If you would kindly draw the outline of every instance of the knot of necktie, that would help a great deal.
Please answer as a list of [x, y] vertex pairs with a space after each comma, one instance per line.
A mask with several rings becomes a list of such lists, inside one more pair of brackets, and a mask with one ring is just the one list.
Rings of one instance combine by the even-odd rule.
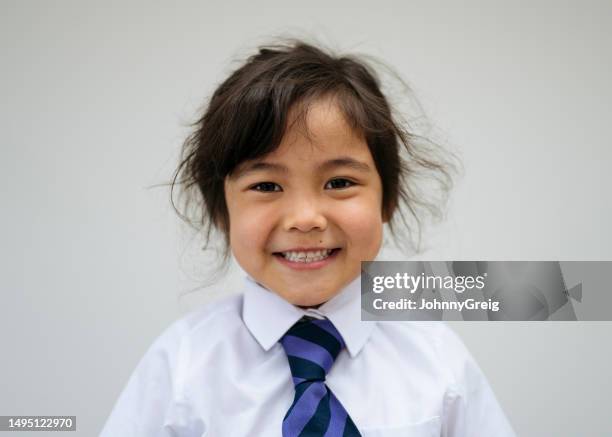
[[324, 381], [326, 376], [338, 355], [345, 345], [341, 336], [332, 323], [327, 319], [315, 319], [304, 317], [290, 328], [280, 341], [287, 355], [295, 386], [306, 381]]

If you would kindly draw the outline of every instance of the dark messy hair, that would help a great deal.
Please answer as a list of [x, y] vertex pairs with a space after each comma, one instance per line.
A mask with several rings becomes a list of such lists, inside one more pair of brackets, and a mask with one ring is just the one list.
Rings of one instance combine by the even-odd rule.
[[[387, 218], [390, 231], [398, 243], [397, 219], [403, 223], [411, 237], [418, 235], [416, 245], [413, 238], [408, 239], [410, 247], [418, 249], [420, 242], [422, 215], [427, 212], [438, 218], [441, 212], [440, 202], [424, 196], [421, 183], [435, 182], [441, 193], [447, 193], [451, 187], [453, 166], [451, 155], [432, 142], [408, 130], [394, 112], [381, 90], [380, 80], [372, 67], [362, 59], [354, 56], [338, 56], [299, 40], [291, 41], [262, 47], [218, 86], [199, 120], [192, 125], [193, 131], [183, 144], [181, 160], [171, 183], [171, 201], [178, 215], [197, 229], [204, 229], [206, 238], [205, 248], [210, 245], [211, 231], [217, 230], [224, 239], [222, 263], [226, 265], [229, 258], [229, 218], [224, 191], [224, 181], [243, 162], [263, 157], [278, 148], [288, 127], [290, 110], [298, 108], [298, 118], [304, 118], [309, 104], [322, 97], [332, 97], [352, 128], [364, 136], [382, 181], [382, 215]], [[184, 199], [180, 209], [174, 198], [176, 186], [181, 186]]]

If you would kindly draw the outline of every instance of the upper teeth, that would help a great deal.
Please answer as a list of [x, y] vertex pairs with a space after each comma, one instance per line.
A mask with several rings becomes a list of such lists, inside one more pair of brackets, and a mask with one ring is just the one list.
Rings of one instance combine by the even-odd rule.
[[323, 250], [312, 251], [304, 252], [296, 252], [294, 251], [282, 252], [282, 255], [287, 259], [291, 261], [298, 262], [309, 262], [318, 261], [327, 258], [332, 251], [331, 249], [325, 249]]

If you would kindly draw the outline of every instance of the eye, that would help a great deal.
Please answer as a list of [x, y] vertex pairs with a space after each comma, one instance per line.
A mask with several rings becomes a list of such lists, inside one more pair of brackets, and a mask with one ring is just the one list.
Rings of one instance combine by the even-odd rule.
[[261, 182], [250, 187], [251, 190], [265, 192], [277, 192], [282, 191], [281, 187], [277, 184], [272, 182]]
[[328, 186], [332, 189], [344, 189], [356, 185], [354, 182], [344, 178], [337, 178], [329, 181], [325, 186], [326, 189]]

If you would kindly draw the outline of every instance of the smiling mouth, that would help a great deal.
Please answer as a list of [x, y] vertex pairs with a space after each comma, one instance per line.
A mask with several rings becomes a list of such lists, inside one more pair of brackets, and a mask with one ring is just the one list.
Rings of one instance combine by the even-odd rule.
[[321, 261], [333, 255], [342, 249], [338, 248], [335, 248], [333, 249], [310, 250], [308, 251], [296, 251], [276, 252], [272, 255], [280, 257], [292, 262], [305, 263], [310, 263], [314, 262]]

